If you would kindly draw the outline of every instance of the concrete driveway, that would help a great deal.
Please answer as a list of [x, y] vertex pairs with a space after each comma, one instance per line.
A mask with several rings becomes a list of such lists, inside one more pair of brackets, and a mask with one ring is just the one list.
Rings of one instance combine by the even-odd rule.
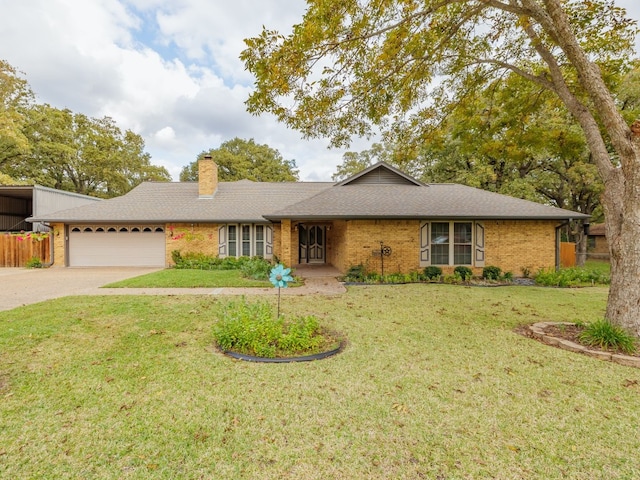
[[7, 310], [28, 304], [36, 303], [55, 298], [74, 295], [97, 294], [96, 289], [106, 284], [160, 270], [159, 268], [119, 267], [89, 268], [58, 268], [54, 267], [42, 269], [8, 268], [0, 268], [0, 310]]
[[[276, 295], [277, 290], [271, 287], [263, 288], [127, 288], [101, 289], [106, 284], [160, 270], [163, 268], [121, 267], [72, 268], [53, 267], [45, 269], [0, 268], [0, 311], [61, 297], [79, 295], [178, 295], [182, 294], [199, 295]], [[341, 295], [347, 290], [336, 278], [340, 273], [331, 266], [298, 266], [295, 274], [304, 278], [304, 286], [282, 289], [282, 295]]]

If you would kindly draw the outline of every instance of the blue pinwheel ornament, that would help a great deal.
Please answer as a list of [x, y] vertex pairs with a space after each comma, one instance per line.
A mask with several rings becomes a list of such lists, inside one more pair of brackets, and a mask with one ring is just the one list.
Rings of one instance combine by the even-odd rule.
[[287, 288], [289, 282], [293, 281], [293, 277], [290, 276], [291, 268], [284, 268], [283, 264], [278, 264], [271, 270], [270, 274], [269, 279], [274, 286], [278, 289], [277, 316], [278, 319], [280, 316], [280, 294], [281, 288]]
[[293, 277], [290, 275], [291, 269], [289, 268], [284, 268], [283, 264], [278, 264], [271, 270], [269, 279], [273, 285], [277, 288], [287, 288], [289, 282], [293, 281]]

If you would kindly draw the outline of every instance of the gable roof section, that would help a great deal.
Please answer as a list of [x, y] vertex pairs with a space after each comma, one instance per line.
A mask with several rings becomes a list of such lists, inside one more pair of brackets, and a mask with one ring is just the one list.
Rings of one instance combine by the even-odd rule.
[[198, 198], [198, 183], [184, 183], [144, 182], [123, 196], [80, 207], [31, 218], [30, 221], [93, 223], [174, 222], [196, 223], [217, 222], [264, 222], [266, 213], [281, 209], [290, 204], [299, 202], [333, 185], [332, 183], [287, 183], [283, 182], [265, 183], [242, 180], [237, 182], [221, 182], [212, 198]]
[[384, 162], [379, 162], [337, 184], [337, 186], [373, 184], [384, 184], [407, 185], [421, 186], [425, 185], [412, 177]]
[[310, 198], [269, 214], [265, 217], [275, 221], [287, 218], [303, 220], [322, 219], [363, 219], [370, 218], [387, 219], [391, 218], [404, 219], [429, 218], [438, 219], [542, 219], [557, 220], [586, 218], [590, 216], [582, 214], [457, 184], [431, 184], [420, 187], [405, 185], [353, 185], [347, 188], [337, 186], [325, 190]]
[[300, 220], [359, 219], [515, 219], [564, 220], [590, 217], [582, 214], [457, 184], [424, 184], [388, 165], [380, 162], [338, 184], [319, 182], [254, 182], [246, 180], [220, 183], [212, 198], [198, 198], [198, 183], [166, 183], [144, 182], [123, 196], [76, 208], [33, 217], [28, 220], [67, 223], [141, 223], [162, 222], [191, 223], [254, 223], [287, 219]]

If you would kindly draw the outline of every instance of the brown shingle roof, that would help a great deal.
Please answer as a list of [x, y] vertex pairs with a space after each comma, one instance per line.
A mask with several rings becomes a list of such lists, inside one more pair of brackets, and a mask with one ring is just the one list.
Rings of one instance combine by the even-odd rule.
[[216, 222], [265, 222], [264, 215], [309, 197], [333, 185], [332, 183], [283, 183], [266, 183], [244, 180], [236, 182], [221, 182], [212, 198], [198, 198], [198, 183], [164, 183], [144, 182], [123, 196], [82, 207], [53, 213], [41, 218], [34, 218], [30, 220], [67, 223], [74, 222], [116, 222], [120, 223], [133, 222], [184, 222], [193, 223]]
[[197, 183], [143, 183], [124, 196], [72, 209], [44, 215], [29, 220], [68, 223], [119, 223], [148, 222], [221, 223], [277, 221], [282, 219], [391, 218], [493, 219], [545, 219], [562, 220], [572, 218], [589, 218], [586, 215], [461, 185], [451, 184], [380, 184], [376, 185], [355, 183], [266, 183], [243, 180], [235, 182], [221, 182], [212, 198], [199, 198]]
[[291, 205], [267, 215], [268, 219], [277, 220], [287, 218], [307, 219], [320, 218], [460, 218], [499, 219], [553, 219], [586, 218], [590, 216], [582, 214], [457, 184], [432, 184], [424, 186], [400, 185], [353, 185], [337, 186], [322, 191], [313, 197]]

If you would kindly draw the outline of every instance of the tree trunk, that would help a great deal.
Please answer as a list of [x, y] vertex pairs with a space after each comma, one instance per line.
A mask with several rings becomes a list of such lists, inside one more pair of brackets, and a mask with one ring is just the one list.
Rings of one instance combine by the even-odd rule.
[[610, 252], [611, 270], [611, 282], [606, 312], [606, 319], [628, 330], [636, 336], [640, 338], [640, 138], [636, 137], [632, 143], [635, 151], [635, 159], [624, 159], [622, 168], [617, 169], [606, 184], [603, 205], [605, 209], [605, 225]]

